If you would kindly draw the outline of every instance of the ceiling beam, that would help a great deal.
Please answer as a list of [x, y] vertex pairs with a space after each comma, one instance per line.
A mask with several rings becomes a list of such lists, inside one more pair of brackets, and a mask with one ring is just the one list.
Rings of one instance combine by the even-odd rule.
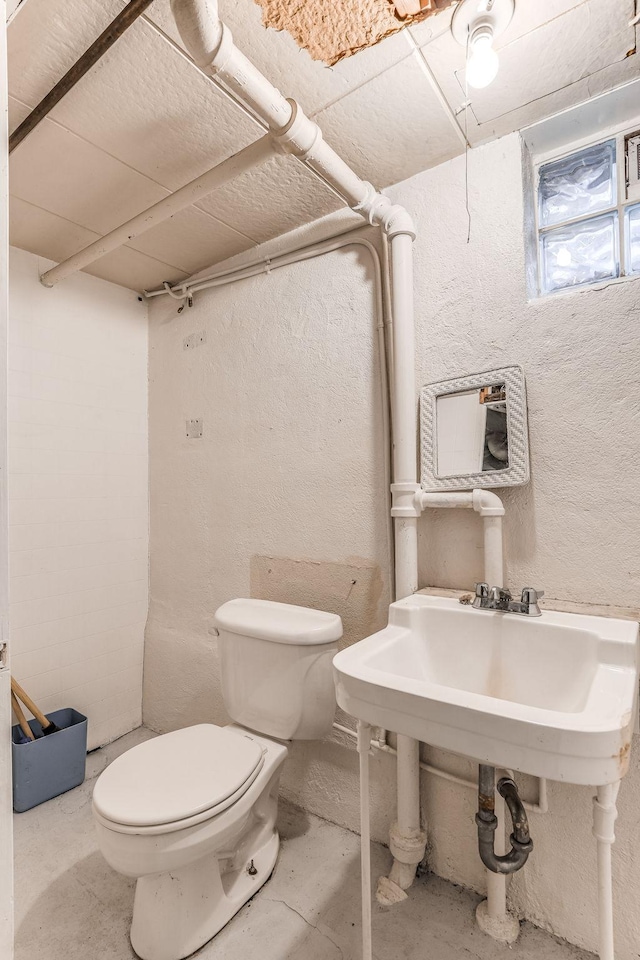
[[121, 11], [100, 35], [73, 65], [62, 78], [19, 125], [9, 138], [9, 153], [13, 151], [47, 115], [52, 109], [98, 61], [150, 4], [153, 0], [130, 0], [126, 7]]

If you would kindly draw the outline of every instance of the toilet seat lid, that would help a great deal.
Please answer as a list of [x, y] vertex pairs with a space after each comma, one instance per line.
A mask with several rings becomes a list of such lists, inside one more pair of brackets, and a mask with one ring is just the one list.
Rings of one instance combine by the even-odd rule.
[[98, 778], [93, 792], [93, 804], [99, 814], [116, 823], [134, 826], [150, 826], [170, 823], [193, 816], [218, 806], [252, 781], [252, 776], [264, 758], [261, 746], [248, 735], [209, 724], [200, 724], [169, 733], [139, 744], [114, 760]]

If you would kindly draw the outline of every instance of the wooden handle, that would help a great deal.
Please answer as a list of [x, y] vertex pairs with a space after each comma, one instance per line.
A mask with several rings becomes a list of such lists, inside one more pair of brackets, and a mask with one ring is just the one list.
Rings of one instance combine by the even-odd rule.
[[43, 730], [47, 728], [51, 723], [39, 709], [37, 706], [26, 693], [12, 675], [11, 680], [11, 686], [13, 694], [19, 698], [33, 715], [40, 724]]
[[13, 710], [15, 714], [21, 729], [25, 736], [30, 740], [35, 740], [35, 736], [28, 723], [18, 701], [14, 692], [12, 690], [11, 697]]
[[421, 8], [421, 0], [395, 0], [395, 7], [400, 17], [405, 17], [414, 15], [420, 12]]

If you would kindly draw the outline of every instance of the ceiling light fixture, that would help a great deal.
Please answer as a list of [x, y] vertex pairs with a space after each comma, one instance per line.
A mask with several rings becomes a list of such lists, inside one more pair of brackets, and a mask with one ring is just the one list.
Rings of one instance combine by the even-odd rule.
[[466, 80], [468, 85], [477, 89], [486, 87], [494, 80], [499, 68], [499, 58], [493, 47], [494, 40], [506, 29], [514, 14], [515, 0], [461, 0], [454, 12], [451, 27], [454, 38], [467, 49], [466, 72]]

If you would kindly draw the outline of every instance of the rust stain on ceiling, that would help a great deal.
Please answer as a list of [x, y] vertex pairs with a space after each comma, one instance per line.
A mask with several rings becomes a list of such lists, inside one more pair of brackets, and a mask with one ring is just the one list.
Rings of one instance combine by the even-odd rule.
[[[425, 19], [452, 5], [457, 0], [413, 0], [413, 6], [421, 9], [414, 15], [401, 17], [393, 0], [255, 0], [263, 8], [262, 17], [265, 26], [288, 31], [302, 48], [307, 50], [313, 59], [323, 61], [331, 66], [363, 49], [374, 45], [411, 24]], [[407, 4], [397, 4], [402, 10]]]

